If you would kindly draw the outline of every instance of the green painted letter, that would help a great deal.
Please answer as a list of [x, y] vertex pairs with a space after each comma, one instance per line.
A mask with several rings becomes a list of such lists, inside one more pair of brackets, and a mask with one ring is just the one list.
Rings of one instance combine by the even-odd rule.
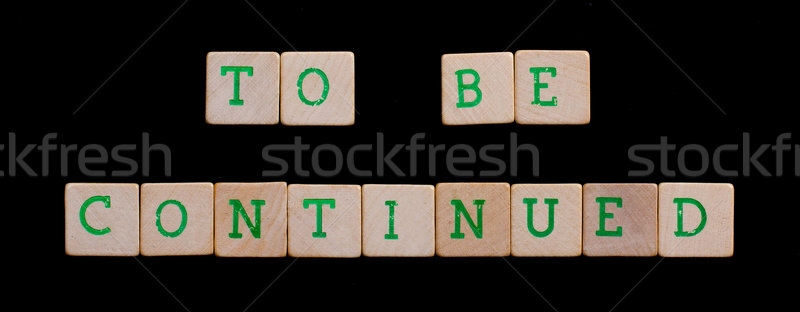
[[[175, 200], [167, 200], [160, 204], [156, 211], [156, 225], [158, 230], [163, 236], [170, 237], [175, 237], [179, 236], [186, 227], [187, 219], [187, 214], [186, 209], [183, 204], [179, 201]], [[174, 205], [178, 207], [181, 213], [181, 222], [178, 229], [172, 232], [168, 232], [163, 228], [161, 220], [161, 213], [164, 207], [170, 204]]]
[[[677, 204], [677, 231], [674, 232], [676, 237], [690, 237], [700, 233], [703, 229], [706, 223], [707, 219], [707, 215], [705, 210], [702, 204], [698, 201], [692, 198], [674, 198], [674, 203]], [[699, 224], [693, 231], [689, 232], [685, 232], [683, 228], [683, 204], [691, 204], [697, 207], [701, 215], [701, 219]]]
[[[473, 69], [463, 69], [461, 70], [457, 70], [455, 73], [457, 77], [458, 97], [459, 101], [455, 104], [459, 108], [467, 108], [477, 106], [480, 102], [482, 98], [482, 92], [478, 86], [480, 79], [479, 73]], [[475, 92], [476, 96], [474, 100], [470, 102], [464, 102], [464, 91], [468, 89]], [[469, 74], [474, 77], [474, 81], [470, 84], [464, 84], [463, 79], [463, 74]]]
[[303, 199], [303, 208], [306, 209], [311, 205], [316, 206], [316, 231], [312, 233], [312, 237], [319, 238], [325, 238], [327, 233], [322, 231], [322, 211], [323, 205], [329, 205], [330, 209], [335, 209], [335, 199]]
[[253, 67], [241, 66], [221, 66], [221, 75], [226, 76], [227, 72], [234, 72], [234, 82], [233, 99], [229, 100], [229, 105], [244, 105], [243, 100], [241, 100], [239, 96], [240, 90], [240, 72], [245, 72], [249, 76], [253, 76]]
[[556, 67], [531, 67], [530, 70], [534, 77], [534, 99], [531, 104], [535, 105], [546, 106], [557, 106], [557, 99], [554, 95], [551, 101], [541, 101], [540, 96], [540, 90], [544, 88], [548, 88], [548, 83], [540, 83], [540, 73], [550, 73], [551, 77], [556, 77]]
[[385, 201], [385, 205], [389, 207], [389, 233], [384, 235], [384, 238], [388, 240], [394, 240], [398, 239], [398, 235], [394, 233], [394, 218], [395, 206], [397, 206], [397, 202], [395, 201]]
[[247, 214], [240, 200], [236, 199], [229, 199], [229, 205], [233, 206], [233, 227], [232, 232], [228, 234], [230, 238], [238, 239], [242, 238], [242, 234], [238, 231], [238, 215], [241, 215], [243, 220], [245, 222], [254, 238], [260, 238], [261, 228], [261, 207], [265, 204], [265, 200], [251, 200], [251, 203], [254, 207], [255, 212], [254, 214], [255, 222], [253, 223]]
[[547, 206], [548, 204], [548, 223], [547, 228], [543, 231], [538, 231], [534, 228], [533, 223], [533, 218], [532, 213], [533, 209], [533, 205], [537, 203], [537, 198], [523, 198], [523, 203], [527, 204], [527, 226], [529, 231], [533, 236], [538, 237], [545, 237], [552, 233], [554, 224], [554, 206], [558, 203], [558, 199], [547, 198], [543, 200]]
[[451, 205], [455, 206], [454, 232], [449, 235], [453, 239], [463, 239], [465, 235], [461, 231], [461, 216], [463, 215], [477, 239], [482, 239], [482, 208], [486, 200], [478, 199], [474, 200], [473, 203], [477, 208], [477, 226], [473, 221], [466, 209], [461, 200], [453, 199], [451, 201]]
[[607, 231], [605, 228], [605, 220], [608, 219], [613, 218], [613, 213], [609, 213], [605, 212], [605, 203], [616, 203], [618, 208], [622, 208], [622, 198], [618, 197], [597, 197], [595, 202], [599, 203], [599, 228], [596, 232], [596, 236], [613, 236], [617, 237], [622, 236], [622, 230], [621, 226], [617, 226], [616, 230], [612, 231]]
[[80, 208], [79, 215], [80, 221], [83, 227], [90, 233], [94, 235], [103, 235], [109, 233], [111, 230], [107, 227], [99, 230], [92, 227], [87, 223], [85, 213], [86, 215], [86, 210], [92, 203], [97, 202], [103, 202], [105, 207], [106, 208], [110, 208], [110, 196], [93, 196], [88, 199], [82, 204]]
[[[297, 82], [298, 92], [299, 99], [306, 105], [314, 106], [321, 105], [325, 100], [328, 94], [329, 88], [329, 82], [326, 74], [321, 70], [317, 68], [308, 68], [300, 74]], [[314, 73], [318, 75], [321, 79], [323, 84], [323, 88], [322, 92], [320, 96], [317, 100], [313, 101], [307, 99], [304, 94], [302, 85], [305, 78], [309, 73]]]

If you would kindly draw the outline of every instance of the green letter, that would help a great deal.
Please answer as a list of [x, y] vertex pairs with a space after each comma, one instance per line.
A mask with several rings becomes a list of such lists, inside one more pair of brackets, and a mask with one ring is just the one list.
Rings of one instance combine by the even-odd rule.
[[248, 216], [239, 199], [229, 199], [229, 205], [233, 206], [233, 226], [232, 233], [228, 233], [230, 238], [238, 239], [242, 238], [242, 234], [238, 231], [238, 215], [241, 215], [253, 236], [257, 239], [260, 238], [261, 218], [261, 206], [265, 205], [265, 200], [251, 200], [251, 203], [254, 207], [255, 211], [254, 215], [255, 219], [255, 225]]
[[523, 203], [527, 204], [527, 226], [529, 231], [533, 236], [538, 237], [545, 237], [549, 235], [553, 231], [554, 219], [554, 206], [558, 203], [558, 199], [547, 198], [543, 200], [548, 206], [548, 224], [547, 228], [543, 231], [538, 231], [534, 228], [533, 223], [533, 217], [532, 215], [533, 205], [537, 203], [537, 198], [523, 198]]
[[450, 203], [455, 206], [455, 217], [454, 224], [455, 228], [454, 233], [449, 234], [452, 239], [463, 239], [465, 234], [460, 231], [461, 216], [463, 215], [468, 223], [476, 238], [481, 239], [482, 237], [482, 207], [486, 200], [478, 199], [474, 200], [473, 203], [477, 208], [477, 225], [473, 222], [461, 200], [453, 199]]
[[[325, 73], [321, 70], [317, 68], [308, 68], [300, 74], [297, 83], [298, 91], [298, 95], [300, 99], [303, 103], [307, 105], [314, 106], [321, 105], [325, 100], [328, 94], [329, 88], [329, 82], [327, 77]], [[315, 73], [320, 76], [323, 84], [323, 89], [321, 94], [319, 98], [315, 101], [309, 101], [305, 96], [302, 88], [303, 82], [306, 76], [311, 73]]]
[[80, 208], [79, 215], [80, 221], [83, 227], [90, 233], [94, 235], [103, 235], [109, 233], [111, 230], [107, 227], [99, 230], [92, 227], [87, 223], [85, 215], [87, 209], [92, 203], [97, 202], [103, 202], [106, 208], [110, 208], [110, 196], [93, 196], [88, 199], [84, 202]]
[[389, 207], [389, 233], [384, 235], [384, 238], [388, 240], [394, 240], [398, 239], [398, 235], [394, 233], [394, 213], [395, 209], [394, 209], [398, 202], [394, 201], [385, 201], [385, 205]]
[[613, 213], [605, 213], [605, 203], [616, 203], [618, 208], [622, 208], [622, 198], [618, 197], [597, 197], [595, 202], [599, 203], [599, 228], [596, 232], [596, 236], [613, 236], [618, 237], [622, 236], [622, 230], [621, 226], [617, 226], [616, 231], [607, 231], [605, 228], [605, 219], [613, 218]]
[[330, 209], [335, 209], [335, 199], [303, 199], [303, 208], [305, 209], [309, 208], [309, 205], [315, 205], [317, 209], [316, 210], [316, 231], [312, 233], [312, 237], [319, 238], [325, 238], [327, 233], [322, 231], [322, 209], [323, 205], [329, 205]]
[[[187, 220], [187, 213], [185, 208], [180, 201], [174, 200], [167, 200], [160, 204], [156, 212], [156, 225], [158, 230], [163, 236], [170, 237], [176, 237], [182, 233], [186, 226]], [[173, 232], [169, 232], [165, 230], [162, 226], [161, 219], [161, 213], [164, 207], [170, 204], [172, 204], [178, 207], [181, 213], [182, 217], [180, 225], [178, 229]]]
[[556, 77], [556, 67], [531, 67], [530, 70], [534, 77], [534, 99], [532, 103], [533, 105], [550, 106], [557, 106], [557, 99], [554, 95], [551, 101], [541, 101], [540, 96], [540, 90], [544, 88], [548, 88], [548, 83], [539, 83], [541, 73], [550, 73], [552, 77]]
[[[460, 99], [456, 105], [459, 108], [467, 108], [477, 106], [480, 102], [482, 98], [482, 93], [478, 85], [480, 78], [479, 74], [473, 69], [462, 69], [455, 72], [457, 76], [458, 98]], [[473, 90], [476, 94], [476, 98], [471, 102], [464, 102], [464, 91], [468, 89]], [[473, 76], [474, 80], [471, 84], [465, 85], [463, 81], [463, 74], [469, 74]]]
[[[706, 223], [707, 215], [705, 210], [702, 204], [698, 201], [692, 198], [674, 198], [674, 201], [677, 205], [677, 231], [674, 232], [676, 237], [690, 237], [696, 235], [702, 231]], [[691, 204], [697, 207], [701, 214], [701, 220], [698, 226], [693, 231], [689, 232], [685, 232], [683, 229], [683, 204]]]
[[253, 76], [253, 67], [237, 66], [221, 66], [221, 75], [225, 77], [227, 72], [234, 72], [234, 88], [233, 99], [229, 100], [229, 105], [243, 105], [243, 100], [239, 99], [240, 83], [240, 72], [246, 72], [249, 76]]

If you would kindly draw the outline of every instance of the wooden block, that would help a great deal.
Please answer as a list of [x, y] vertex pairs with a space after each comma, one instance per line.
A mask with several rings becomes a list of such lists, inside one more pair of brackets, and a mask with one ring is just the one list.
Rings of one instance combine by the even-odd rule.
[[146, 183], [141, 186], [140, 246], [142, 255], [147, 256], [178, 255], [208, 255], [214, 252], [214, 235], [213, 231], [214, 213], [214, 192], [212, 183]]
[[514, 184], [511, 188], [511, 255], [516, 256], [581, 256], [582, 248], [582, 186], [578, 184]]
[[516, 52], [515, 57], [516, 64], [515, 68], [515, 96], [516, 122], [520, 124], [588, 124], [590, 120], [590, 78], [589, 55], [587, 51], [559, 51], [523, 50]]
[[446, 54], [442, 55], [442, 120], [444, 125], [490, 124], [509, 123], [514, 121], [514, 66], [513, 55], [509, 52], [490, 53]]
[[361, 185], [314, 185], [292, 184], [289, 188], [288, 212], [289, 216], [289, 255], [293, 257], [359, 257], [361, 253]]
[[659, 254], [664, 257], [729, 257], [733, 255], [734, 198], [734, 189], [732, 184], [722, 183], [660, 183], [659, 188]]
[[225, 257], [282, 257], [286, 255], [287, 245], [287, 212], [286, 208], [287, 198], [287, 184], [283, 182], [272, 182], [268, 183], [216, 183], [214, 187], [215, 208], [215, 255]]
[[135, 256], [139, 254], [139, 188], [138, 184], [120, 183], [68, 183], [65, 187], [65, 247], [67, 255], [78, 256]]
[[350, 52], [284, 52], [281, 56], [281, 123], [285, 125], [353, 125], [355, 120], [354, 111], [354, 54]]
[[510, 252], [510, 188], [508, 183], [439, 183], [436, 187], [436, 254], [445, 257], [488, 256], [508, 256]]
[[653, 184], [585, 184], [583, 190], [583, 253], [587, 256], [657, 256], [658, 244], [658, 223], [657, 216], [658, 194], [657, 185]]
[[210, 124], [278, 124], [279, 118], [280, 56], [274, 52], [209, 52], [207, 56], [206, 87], [206, 121]]
[[431, 185], [388, 185], [368, 184], [363, 186], [362, 197], [362, 251], [365, 256], [384, 257], [432, 257], [435, 252], [435, 237], [434, 210], [435, 188]]

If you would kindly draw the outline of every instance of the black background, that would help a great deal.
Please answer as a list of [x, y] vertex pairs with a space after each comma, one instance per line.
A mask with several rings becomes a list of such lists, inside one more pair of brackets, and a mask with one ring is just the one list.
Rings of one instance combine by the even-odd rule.
[[[490, 305], [538, 311], [551, 309], [530, 285], [536, 288], [558, 311], [589, 310], [615, 310], [719, 310], [753, 304], [764, 308], [796, 306], [798, 272], [796, 179], [791, 154], [786, 153], [784, 176], [775, 178], [773, 153], [760, 160], [774, 176], [721, 177], [711, 170], [699, 177], [653, 175], [631, 178], [627, 171], [643, 168], [627, 159], [628, 148], [635, 144], [656, 144], [662, 135], [678, 146], [695, 143], [712, 149], [722, 144], [741, 144], [743, 132], [749, 132], [754, 144], [773, 144], [778, 134], [797, 130], [794, 94], [796, 88], [796, 23], [789, 10], [766, 3], [719, 4], [618, 2], [619, 6], [721, 107], [717, 108], [613, 2], [558, 1], [514, 41], [551, 2], [412, 4], [408, 3], [314, 4], [305, 2], [252, 4], [285, 37], [286, 42], [244, 1], [211, 4], [190, 1], [159, 29], [181, 3], [164, 1], [159, 5], [42, 3], [7, 9], [4, 31], [4, 112], [0, 114], [0, 132], [15, 132], [18, 145], [39, 143], [45, 133], [58, 132], [57, 144], [141, 144], [142, 131], [150, 133], [152, 143], [168, 144], [172, 152], [171, 177], [157, 164], [149, 177], [86, 177], [80, 173], [75, 159], [70, 160], [68, 177], [60, 176], [58, 160], [51, 161], [49, 177], [2, 176], [4, 297], [34, 309], [51, 304], [69, 308], [125, 310], [183, 310], [176, 298], [191, 311], [240, 311], [251, 305], [250, 310], [338, 306], [359, 309], [444, 307], [458, 309]], [[64, 254], [63, 186], [69, 182], [221, 182], [278, 180], [293, 183], [416, 183], [502, 181], [513, 183], [705, 181], [734, 183], [736, 190], [735, 256], [721, 259], [603, 258], [508, 258], [510, 265], [501, 258], [319, 259], [264, 259], [201, 257], [137, 257], [174, 294], [174, 298], [135, 260], [127, 257], [69, 257]], [[350, 127], [212, 126], [204, 122], [205, 56], [208, 51], [293, 51], [354, 51], [356, 63], [356, 124]], [[591, 55], [592, 123], [582, 126], [526, 126], [518, 125], [442, 126], [440, 116], [440, 58], [443, 53], [512, 51], [523, 49], [587, 50]], [[263, 179], [260, 171], [272, 168], [260, 158], [266, 144], [291, 143], [296, 134], [313, 146], [330, 142], [343, 147], [374, 142], [377, 131], [385, 132], [386, 144], [407, 143], [413, 133], [425, 132], [425, 144], [507, 144], [510, 132], [518, 133], [520, 143], [533, 143], [540, 149], [541, 174], [533, 178], [530, 165], [522, 165], [518, 177], [479, 178], [450, 176], [440, 158], [436, 176], [429, 176], [424, 162], [416, 177], [399, 177], [388, 171], [384, 177], [358, 178], [346, 171], [332, 178], [300, 177], [292, 172], [281, 178]], [[742, 171], [741, 157], [732, 156], [723, 165]], [[360, 161], [360, 168], [375, 170], [372, 158]], [[26, 161], [34, 165], [42, 160], [35, 152]], [[96, 168], [109, 171], [120, 166], [114, 164]]]

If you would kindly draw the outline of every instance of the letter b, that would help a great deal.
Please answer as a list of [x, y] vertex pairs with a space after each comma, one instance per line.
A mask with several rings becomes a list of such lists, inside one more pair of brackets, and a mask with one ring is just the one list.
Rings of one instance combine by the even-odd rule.
[[[473, 69], [462, 69], [456, 71], [458, 92], [458, 101], [455, 105], [459, 108], [465, 108], [474, 107], [478, 105], [481, 101], [482, 97], [482, 93], [478, 85], [480, 81], [480, 77], [477, 71]], [[464, 94], [465, 90], [472, 90], [475, 94], [475, 99], [470, 102], [465, 102], [464, 99], [465, 98]], [[473, 76], [474, 80], [471, 84], [464, 84], [463, 77], [464, 73]]]

